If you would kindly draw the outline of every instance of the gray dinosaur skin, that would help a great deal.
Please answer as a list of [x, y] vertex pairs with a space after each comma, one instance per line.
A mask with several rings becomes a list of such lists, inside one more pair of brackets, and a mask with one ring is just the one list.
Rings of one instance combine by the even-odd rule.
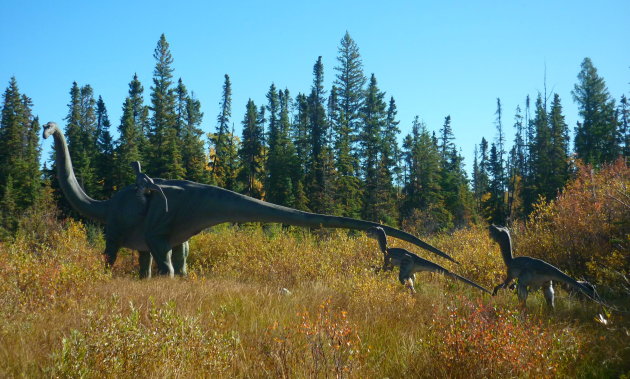
[[514, 279], [518, 279], [517, 290], [518, 297], [522, 306], [525, 306], [529, 291], [534, 291], [542, 288], [545, 299], [549, 307], [555, 308], [555, 301], [554, 291], [552, 285], [554, 281], [563, 283], [569, 287], [584, 294], [592, 300], [596, 302], [601, 303], [592, 285], [586, 285], [577, 281], [564, 273], [554, 266], [542, 260], [525, 256], [513, 258], [511, 237], [508, 228], [491, 225], [489, 228], [490, 237], [499, 244], [504, 261], [507, 267], [507, 276], [504, 282], [496, 286], [493, 291], [493, 295], [496, 295], [499, 289], [506, 288]]
[[[182, 244], [206, 228], [225, 222], [274, 222], [306, 227], [322, 227], [366, 230], [380, 224], [350, 218], [310, 213], [269, 203], [217, 187], [183, 180], [152, 179], [162, 190], [168, 202], [168, 213], [166, 209], [166, 202], [157, 200], [155, 196], [148, 196], [146, 205], [137, 199], [135, 186], [128, 186], [115, 193], [111, 199], [102, 201], [92, 199], [81, 189], [74, 174], [66, 142], [56, 123], [50, 122], [44, 125], [43, 138], [53, 135], [55, 144], [57, 171], [61, 188], [73, 208], [86, 217], [105, 224], [106, 243], [105, 254], [110, 265], [114, 264], [119, 248], [125, 247], [143, 252], [150, 251], [157, 264], [159, 274], [173, 276], [174, 270], [171, 260], [171, 248]], [[455, 261], [452, 257], [408, 233], [386, 226], [382, 226], [391, 236], [402, 239], [450, 260]]]
[[402, 248], [389, 248], [387, 244], [387, 236], [382, 227], [374, 227], [367, 230], [368, 235], [378, 240], [380, 248], [384, 256], [383, 270], [393, 270], [394, 266], [400, 267], [399, 274], [399, 279], [402, 284], [407, 284], [413, 294], [416, 291], [413, 284], [415, 273], [424, 271], [440, 273], [463, 282], [490, 294], [490, 291], [468, 279], [453, 273], [441, 266], [437, 264], [422, 258], [411, 252]]

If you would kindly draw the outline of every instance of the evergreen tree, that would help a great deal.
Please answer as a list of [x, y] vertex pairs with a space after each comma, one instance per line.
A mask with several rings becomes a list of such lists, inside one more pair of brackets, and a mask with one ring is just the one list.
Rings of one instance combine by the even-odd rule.
[[203, 116], [199, 100], [195, 99], [194, 94], [189, 94], [180, 77], [175, 91], [176, 95], [176, 103], [177, 119], [176, 128], [179, 138], [181, 148], [182, 166], [184, 170], [186, 179], [193, 181], [204, 183], [208, 181], [206, 173], [206, 159], [204, 142], [201, 137], [204, 133], [200, 128]]
[[523, 122], [523, 116], [520, 106], [517, 105], [514, 121], [515, 135], [513, 145], [508, 156], [508, 208], [507, 213], [509, 219], [519, 218], [523, 217], [524, 213], [522, 201], [523, 191], [523, 179], [526, 174], [526, 167], [527, 163], [526, 158], [525, 130]]
[[619, 106], [617, 111], [618, 115], [617, 117], [619, 121], [620, 127], [620, 135], [622, 151], [624, 157], [630, 157], [630, 105], [628, 100], [625, 95], [622, 95]]
[[504, 159], [505, 153], [504, 147], [505, 139], [502, 126], [502, 109], [500, 99], [497, 98], [496, 125], [497, 132], [496, 143], [493, 143], [490, 150], [489, 169], [490, 176], [489, 189], [490, 198], [484, 203], [484, 214], [487, 219], [495, 223], [505, 224], [507, 216], [505, 197], [505, 163]]
[[225, 168], [223, 177], [224, 188], [234, 191], [238, 191], [238, 182], [237, 178], [239, 171], [240, 164], [239, 157], [239, 153], [241, 145], [239, 138], [235, 134], [234, 124], [232, 124], [231, 132], [226, 135], [226, 147], [224, 165]]
[[445, 209], [440, 184], [440, 155], [438, 147], [431, 135], [416, 115], [412, 125], [412, 133], [406, 137], [403, 145], [406, 169], [408, 173], [406, 182], [403, 191], [405, 196], [401, 212], [403, 219], [403, 224], [419, 233], [426, 234], [452, 227], [452, 215]]
[[217, 118], [217, 124], [216, 133], [211, 138], [211, 142], [214, 146], [214, 153], [212, 159], [212, 169], [211, 167], [212, 182], [222, 187], [226, 187], [227, 163], [229, 152], [229, 147], [231, 143], [228, 139], [229, 134], [229, 125], [231, 114], [231, 84], [229, 76], [225, 73], [221, 103], [221, 110]]
[[292, 127], [292, 135], [298, 159], [298, 169], [296, 173], [296, 179], [297, 183], [296, 190], [296, 202], [299, 202], [302, 210], [310, 210], [310, 200], [307, 194], [306, 178], [310, 175], [309, 170], [311, 166], [309, 164], [312, 153], [312, 147], [309, 136], [309, 117], [308, 98], [303, 94], [299, 93], [295, 99], [295, 112]]
[[96, 167], [96, 175], [100, 190], [100, 196], [104, 198], [110, 198], [114, 190], [114, 152], [113, 139], [110, 132], [111, 123], [110, 123], [105, 104], [101, 96], [99, 96], [96, 106], [96, 144], [97, 148]]
[[116, 144], [115, 152], [114, 173], [114, 188], [121, 188], [135, 182], [135, 174], [131, 168], [129, 163], [137, 161], [141, 162], [143, 166], [147, 164], [145, 160], [145, 153], [147, 150], [147, 143], [146, 134], [148, 131], [148, 107], [144, 105], [143, 93], [144, 89], [136, 74], [129, 84], [129, 90], [128, 95], [123, 104], [121, 120], [118, 128], [119, 138]]
[[338, 89], [339, 113], [339, 122], [335, 131], [335, 145], [336, 167], [339, 177], [336, 187], [342, 215], [350, 217], [359, 217], [361, 208], [361, 185], [357, 176], [359, 169], [359, 162], [358, 151], [355, 147], [355, 142], [358, 138], [355, 132], [360, 130], [361, 117], [360, 112], [363, 102], [366, 79], [363, 72], [362, 62], [357, 44], [350, 36], [347, 31], [340, 43], [337, 60], [339, 65], [334, 68], [337, 72], [335, 85]]
[[263, 194], [262, 180], [263, 158], [263, 130], [259, 113], [254, 102], [250, 98], [247, 104], [245, 117], [242, 123], [243, 127], [243, 131], [242, 144], [239, 153], [241, 164], [241, 171], [239, 175], [239, 179], [243, 184], [245, 194], [252, 197], [261, 198]]
[[313, 82], [310, 95], [307, 100], [308, 118], [308, 137], [310, 145], [310, 155], [307, 165], [307, 195], [310, 201], [310, 207], [312, 211], [320, 213], [329, 213], [334, 211], [331, 189], [331, 163], [329, 160], [330, 156], [328, 153], [327, 138], [328, 127], [325, 109], [325, 91], [323, 86], [324, 74], [321, 55], [317, 60], [313, 68]]
[[618, 127], [614, 112], [615, 104], [608, 91], [604, 79], [599, 76], [590, 58], [587, 57], [583, 60], [577, 82], [572, 93], [574, 101], [578, 104], [579, 113], [582, 118], [575, 129], [575, 150], [578, 156], [587, 163], [598, 165], [607, 162], [615, 161], [620, 152], [618, 141]]
[[528, 215], [533, 209], [533, 204], [538, 201], [539, 196], [546, 197], [547, 193], [546, 186], [547, 177], [551, 171], [551, 163], [549, 155], [551, 151], [551, 130], [549, 126], [549, 120], [546, 109], [540, 93], [536, 99], [534, 120], [533, 118], [532, 122], [535, 132], [531, 145], [530, 151], [531, 169], [529, 177], [527, 179], [525, 191], [525, 210]]
[[382, 155], [383, 165], [392, 178], [392, 185], [398, 186], [402, 185], [402, 170], [400, 165], [401, 157], [401, 152], [398, 143], [398, 136], [400, 133], [400, 129], [398, 128], [399, 122], [397, 119], [397, 108], [396, 103], [393, 97], [390, 97], [387, 110], [387, 116], [382, 138]]
[[461, 227], [468, 225], [472, 222], [473, 214], [473, 197], [468, 188], [468, 180], [463, 165], [463, 157], [459, 153], [453, 141], [455, 138], [452, 131], [450, 114], [444, 118], [446, 119], [440, 132], [439, 146], [441, 162], [441, 173], [440, 184], [444, 201], [444, 207], [453, 217], [454, 226]]
[[490, 180], [488, 189], [490, 196], [484, 204], [484, 214], [487, 220], [493, 223], [500, 224], [505, 224], [507, 215], [505, 211], [504, 193], [503, 170], [504, 170], [503, 163], [500, 159], [499, 149], [495, 143], [492, 143], [490, 150], [489, 165]]
[[549, 115], [549, 123], [551, 135], [551, 148], [549, 156], [551, 163], [551, 171], [548, 181], [548, 198], [553, 198], [564, 186], [569, 178], [569, 141], [570, 139], [568, 129], [562, 109], [560, 98], [558, 94], [554, 94], [554, 98]]
[[169, 49], [169, 45], [164, 34], [162, 34], [153, 55], [157, 62], [153, 74], [153, 85], [151, 89], [151, 108], [152, 114], [149, 135], [150, 146], [146, 171], [151, 176], [163, 177], [171, 179], [182, 179], [185, 174], [182, 159], [177, 127], [176, 99], [175, 92], [172, 87], [172, 67], [173, 59]]
[[37, 201], [41, 194], [41, 173], [39, 169], [39, 159], [40, 155], [39, 138], [40, 125], [38, 119], [32, 116], [32, 102], [29, 97], [20, 94], [16, 78], [12, 77], [8, 86], [3, 95], [2, 116], [0, 122], [0, 215], [0, 238], [15, 231], [17, 226], [17, 216]]
[[[360, 135], [361, 156], [363, 157], [362, 164], [362, 169], [365, 185], [365, 189], [363, 195], [363, 204], [362, 217], [367, 220], [378, 221], [383, 220], [389, 209], [384, 209], [386, 204], [392, 206], [392, 193], [387, 193], [383, 189], [386, 184], [381, 182], [381, 160], [383, 147], [381, 138], [386, 122], [387, 115], [386, 108], [387, 106], [384, 100], [384, 93], [379, 90], [375, 76], [372, 73], [361, 112], [363, 128]], [[386, 195], [386, 199], [378, 198], [381, 194]], [[391, 179], [388, 188], [391, 189]]]
[[277, 91], [274, 85], [272, 85], [267, 95], [268, 103], [268, 110], [270, 115], [269, 130], [269, 152], [267, 164], [268, 174], [268, 186], [267, 191], [268, 201], [274, 203], [291, 207], [296, 207], [296, 186], [293, 184], [299, 182], [299, 164], [294, 145], [290, 138], [290, 131], [291, 127], [289, 111], [290, 97], [288, 90], [281, 91]]

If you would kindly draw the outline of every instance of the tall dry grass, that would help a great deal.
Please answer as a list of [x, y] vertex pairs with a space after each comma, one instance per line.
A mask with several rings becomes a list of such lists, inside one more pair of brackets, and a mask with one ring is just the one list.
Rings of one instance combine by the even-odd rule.
[[[301, 231], [220, 228], [192, 239], [189, 278], [171, 280], [159, 278], [143, 281], [135, 278], [136, 262], [132, 253], [125, 254], [112, 274], [103, 269], [99, 249], [89, 244], [85, 227], [72, 221], [54, 233], [34, 252], [24, 240], [0, 247], [0, 285], [3, 293], [0, 322], [0, 376], [109, 377], [422, 377], [544, 377], [619, 374], [629, 369], [624, 319], [614, 317], [608, 327], [592, 320], [598, 309], [565, 299], [555, 314], [546, 312], [540, 295], [531, 299], [529, 312], [521, 313], [511, 293], [492, 298], [473, 288], [430, 274], [418, 274], [418, 295], [410, 296], [393, 273], [376, 273], [373, 268], [381, 264], [376, 242], [363, 236], [352, 238], [336, 232], [316, 237]], [[497, 252], [481, 228], [434, 238], [434, 243], [457, 256], [463, 263], [451, 267], [489, 287], [502, 274]], [[484, 272], [480, 262], [486, 262], [493, 269]]]

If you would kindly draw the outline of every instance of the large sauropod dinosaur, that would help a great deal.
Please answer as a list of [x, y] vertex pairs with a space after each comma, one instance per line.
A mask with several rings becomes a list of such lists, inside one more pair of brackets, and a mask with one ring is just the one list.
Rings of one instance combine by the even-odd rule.
[[570, 277], [554, 266], [542, 260], [525, 256], [513, 257], [511, 237], [508, 228], [491, 225], [489, 231], [491, 238], [499, 244], [503, 259], [507, 267], [507, 276], [504, 282], [496, 286], [493, 291], [493, 295], [497, 294], [498, 290], [507, 287], [513, 279], [518, 279], [517, 290], [518, 298], [522, 306], [525, 306], [528, 295], [528, 291], [534, 291], [542, 287], [545, 299], [549, 307], [554, 308], [554, 291], [552, 285], [553, 281], [561, 282], [574, 289], [584, 294], [592, 300], [600, 304], [605, 305], [595, 291], [593, 286], [583, 284]]
[[[61, 189], [73, 208], [86, 217], [105, 224], [106, 246], [104, 253], [109, 264], [114, 264], [119, 248], [125, 247], [140, 251], [150, 251], [157, 264], [159, 274], [172, 276], [174, 272], [169, 253], [172, 247], [180, 245], [206, 228], [225, 222], [273, 222], [306, 227], [322, 227], [366, 230], [380, 224], [349, 218], [311, 213], [269, 203], [217, 187], [183, 180], [153, 179], [154, 183], [160, 187], [167, 201], [163, 201], [152, 195], [147, 197], [147, 205], [137, 199], [137, 189], [133, 185], [125, 187], [113, 195], [111, 199], [102, 201], [90, 198], [79, 185], [74, 174], [65, 138], [56, 123], [50, 122], [44, 125], [43, 138], [53, 136], [55, 144], [57, 173]], [[412, 235], [397, 229], [386, 226], [381, 227], [392, 236], [414, 244], [438, 255], [456, 262], [452, 257]]]
[[422, 258], [411, 252], [402, 248], [389, 248], [387, 242], [387, 235], [382, 227], [374, 227], [367, 230], [369, 236], [378, 240], [379, 246], [384, 256], [383, 270], [392, 270], [395, 266], [399, 266], [399, 281], [410, 289], [411, 293], [415, 293], [414, 282], [415, 273], [423, 271], [441, 273], [447, 276], [461, 281], [490, 294], [491, 292], [470, 280], [451, 272], [445, 268], [437, 264]]

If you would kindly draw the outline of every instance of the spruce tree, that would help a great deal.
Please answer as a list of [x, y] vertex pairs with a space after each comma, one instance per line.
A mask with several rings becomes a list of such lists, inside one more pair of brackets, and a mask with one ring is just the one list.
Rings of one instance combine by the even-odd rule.
[[296, 185], [299, 181], [299, 164], [294, 145], [290, 138], [290, 131], [291, 127], [289, 111], [290, 95], [288, 90], [281, 91], [277, 91], [273, 83], [267, 95], [269, 116], [269, 151], [267, 165], [268, 174], [267, 183], [267, 198], [269, 202], [292, 207], [296, 207]]
[[608, 91], [604, 79], [599, 76], [590, 58], [583, 59], [577, 83], [572, 91], [573, 99], [577, 104], [582, 121], [578, 123], [575, 129], [575, 152], [584, 162], [598, 165], [615, 160], [620, 152], [618, 141], [618, 124], [615, 118], [615, 104]]
[[111, 125], [105, 104], [101, 96], [99, 96], [96, 106], [96, 144], [97, 148], [96, 167], [96, 176], [100, 191], [101, 198], [110, 198], [114, 190], [114, 152], [113, 139], [110, 130]]
[[114, 177], [115, 177], [114, 184], [115, 188], [121, 188], [135, 182], [135, 174], [130, 166], [130, 162], [139, 161], [144, 167], [148, 162], [145, 158], [147, 151], [148, 113], [148, 107], [144, 105], [143, 93], [144, 89], [136, 74], [135, 73], [133, 78], [129, 85], [128, 97], [124, 100], [120, 124], [118, 128], [119, 138], [117, 141], [115, 150]]
[[229, 75], [225, 73], [221, 102], [221, 109], [217, 118], [217, 125], [215, 134], [211, 136], [211, 144], [214, 145], [214, 154], [212, 154], [212, 161], [211, 170], [212, 182], [222, 187], [226, 187], [227, 165], [229, 150], [231, 143], [228, 139], [230, 135], [229, 125], [231, 114], [231, 83]]
[[630, 105], [628, 100], [625, 95], [622, 95], [618, 109], [618, 118], [620, 126], [620, 137], [621, 141], [622, 153], [624, 157], [630, 157]]
[[172, 87], [172, 67], [173, 59], [169, 49], [169, 45], [163, 33], [158, 42], [153, 55], [156, 60], [156, 64], [153, 75], [153, 85], [151, 89], [151, 108], [152, 114], [149, 135], [150, 146], [146, 171], [151, 176], [163, 177], [171, 179], [182, 179], [185, 174], [182, 159], [177, 127], [177, 116], [175, 107], [176, 101], [175, 91]]
[[549, 124], [549, 120], [544, 103], [540, 94], [539, 94], [536, 100], [534, 119], [531, 121], [534, 126], [535, 133], [531, 142], [530, 153], [531, 167], [530, 174], [527, 179], [525, 190], [524, 203], [526, 214], [528, 214], [533, 210], [533, 206], [538, 200], [541, 195], [546, 199], [548, 194], [547, 183], [548, 176], [551, 172], [551, 165], [550, 156], [552, 140]]
[[312, 155], [312, 146], [310, 142], [309, 123], [309, 116], [308, 99], [306, 95], [299, 92], [295, 99], [295, 106], [294, 119], [292, 125], [292, 135], [298, 159], [298, 169], [296, 173], [296, 179], [297, 183], [296, 190], [296, 200], [300, 205], [302, 210], [310, 210], [310, 200], [307, 194], [307, 184], [306, 179], [310, 175], [309, 171], [311, 167], [309, 163]]
[[208, 181], [206, 170], [207, 166], [204, 141], [202, 139], [203, 131], [199, 128], [203, 117], [200, 101], [195, 98], [193, 93], [189, 94], [180, 77], [175, 91], [176, 95], [176, 107], [177, 117], [176, 128], [179, 138], [179, 146], [181, 147], [182, 167], [185, 173], [184, 177], [188, 180], [204, 183]]
[[250, 98], [247, 104], [245, 117], [242, 123], [243, 127], [243, 131], [242, 144], [239, 153], [241, 164], [241, 170], [239, 176], [240, 181], [243, 185], [245, 194], [260, 199], [263, 195], [263, 189], [262, 176], [264, 147], [263, 142], [263, 132], [260, 115], [254, 102]]
[[549, 114], [549, 123], [551, 139], [550, 150], [548, 156], [550, 163], [550, 172], [547, 178], [546, 192], [545, 196], [549, 199], [553, 199], [564, 186], [569, 178], [569, 140], [568, 125], [566, 124], [559, 95], [555, 93]]
[[308, 137], [310, 145], [310, 155], [307, 165], [307, 195], [310, 200], [310, 207], [312, 211], [320, 213], [329, 213], [334, 211], [331, 187], [331, 163], [329, 160], [327, 135], [328, 127], [325, 106], [325, 91], [323, 86], [324, 74], [321, 55], [313, 66], [313, 82], [310, 95], [307, 100], [308, 112]]
[[239, 152], [241, 147], [241, 143], [235, 133], [234, 123], [232, 125], [231, 129], [226, 138], [226, 151], [224, 165], [225, 168], [223, 178], [224, 184], [224, 188], [234, 191], [239, 191], [237, 178], [239, 171], [240, 164], [239, 157]]
[[520, 105], [517, 105], [514, 120], [515, 135], [513, 145], [509, 152], [507, 168], [508, 190], [508, 206], [507, 213], [510, 220], [517, 218], [522, 218], [524, 214], [522, 199], [523, 193], [523, 180], [526, 173], [526, 167], [527, 163], [525, 139], [525, 130], [523, 122], [523, 117]]
[[444, 123], [440, 133], [439, 145], [441, 170], [440, 186], [441, 186], [445, 209], [452, 215], [454, 226], [461, 227], [468, 225], [472, 222], [473, 214], [472, 203], [473, 205], [473, 198], [468, 189], [468, 180], [463, 165], [463, 157], [459, 153], [453, 141], [455, 138], [452, 131], [450, 115], [445, 117]]
[[412, 133], [405, 138], [404, 153], [408, 173], [406, 182], [403, 190], [405, 197], [401, 211], [404, 225], [418, 233], [425, 234], [447, 229], [452, 226], [452, 215], [445, 209], [440, 184], [440, 153], [437, 145], [423, 122], [416, 116], [412, 125]]
[[25, 95], [20, 94], [16, 78], [12, 77], [3, 97], [2, 116], [0, 122], [0, 215], [0, 239], [15, 231], [17, 226], [17, 218], [20, 213], [36, 203], [41, 194], [41, 173], [39, 169], [39, 159], [40, 155], [39, 138], [40, 127], [38, 119], [32, 115], [32, 100]]
[[399, 125], [400, 121], [397, 120], [397, 107], [394, 97], [390, 97], [387, 110], [387, 116], [382, 138], [382, 152], [384, 165], [392, 177], [392, 183], [396, 186], [402, 185], [402, 170], [400, 165], [401, 157], [401, 152], [398, 143], [398, 136], [400, 133]]
[[339, 123], [335, 132], [335, 145], [336, 167], [339, 177], [336, 187], [342, 214], [349, 217], [358, 217], [362, 208], [360, 182], [357, 177], [359, 170], [359, 153], [354, 144], [358, 140], [357, 133], [360, 129], [361, 116], [360, 112], [363, 102], [366, 79], [363, 70], [363, 65], [357, 44], [350, 36], [347, 31], [340, 43], [337, 60], [335, 85], [338, 89], [339, 109]]
[[[362, 218], [374, 221], [383, 220], [389, 210], [384, 205], [392, 205], [391, 193], [387, 194], [385, 199], [379, 198], [379, 194], [386, 194], [383, 188], [386, 184], [381, 182], [381, 174], [382, 142], [381, 138], [387, 120], [386, 105], [384, 98], [384, 93], [380, 91], [377, 84], [376, 77], [372, 74], [365, 95], [364, 105], [361, 110], [362, 122], [363, 127], [360, 136], [360, 142], [362, 161], [362, 171], [365, 184], [363, 200]], [[391, 180], [388, 186], [391, 190]]]

